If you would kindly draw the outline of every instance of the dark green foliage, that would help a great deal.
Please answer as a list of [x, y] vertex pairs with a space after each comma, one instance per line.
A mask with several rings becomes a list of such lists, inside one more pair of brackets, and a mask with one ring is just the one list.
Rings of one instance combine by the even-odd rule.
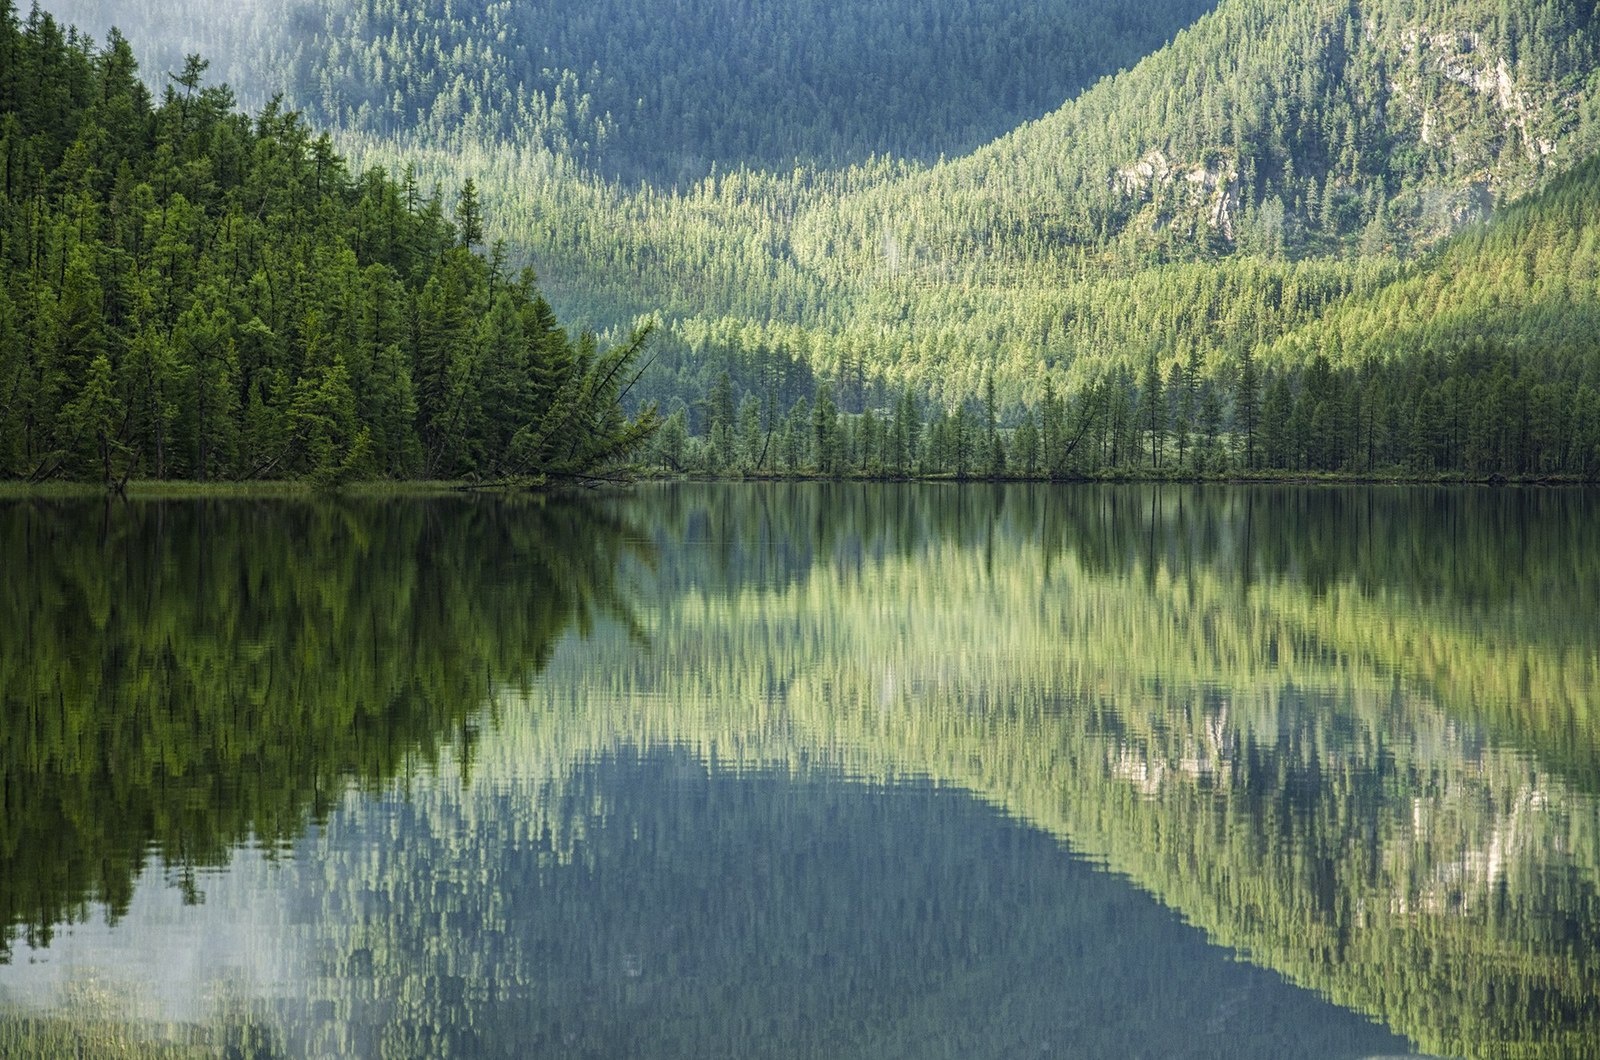
[[22, 24], [7, 0], [0, 9], [0, 53], [30, 77], [0, 79], [0, 444], [0, 477], [102, 479], [303, 477], [330, 485], [355, 477], [579, 477], [608, 474], [625, 465], [656, 423], [652, 412], [626, 419], [618, 403], [636, 374], [644, 332], [604, 353], [568, 339], [527, 274], [510, 275], [501, 250], [488, 262], [469, 248], [482, 240], [483, 213], [470, 179], [459, 198], [456, 227], [445, 221], [438, 192], [427, 199], [375, 169], [353, 179], [326, 135], [314, 139], [297, 117], [270, 103], [254, 121], [234, 112], [229, 91], [201, 85], [207, 63], [192, 55], [155, 104], [137, 80], [127, 43], [115, 36], [103, 50], [62, 34], [50, 16], [36, 11]]

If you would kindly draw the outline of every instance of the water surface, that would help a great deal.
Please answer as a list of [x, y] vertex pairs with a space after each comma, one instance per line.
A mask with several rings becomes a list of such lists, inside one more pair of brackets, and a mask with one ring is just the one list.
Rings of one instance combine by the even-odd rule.
[[1412, 489], [683, 485], [577, 500], [13, 502], [0, 507], [0, 1039], [0, 1052], [376, 1056], [1158, 1056], [1591, 1055], [1600, 1039], [1600, 634], [1600, 502], [1579, 492]]

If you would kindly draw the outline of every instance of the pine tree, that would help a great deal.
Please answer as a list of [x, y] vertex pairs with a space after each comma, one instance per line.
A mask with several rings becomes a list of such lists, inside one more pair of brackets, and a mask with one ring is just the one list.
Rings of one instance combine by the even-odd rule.
[[1152, 350], [1147, 360], [1141, 383], [1139, 400], [1145, 429], [1148, 433], [1148, 447], [1152, 468], [1160, 468], [1165, 436], [1167, 432], [1167, 416], [1166, 399], [1163, 391], [1162, 376], [1155, 352]]
[[831, 385], [825, 382], [818, 385], [812, 411], [813, 459], [817, 472], [824, 474], [835, 474], [839, 469], [839, 435], [838, 414]]
[[469, 177], [462, 186], [456, 208], [456, 224], [459, 247], [470, 248], [482, 244], [484, 239], [484, 220], [479, 202], [478, 191], [475, 181]]
[[1255, 448], [1259, 394], [1259, 385], [1254, 351], [1248, 344], [1241, 349], [1234, 399], [1234, 412], [1236, 429], [1243, 434], [1244, 448], [1244, 466], [1248, 469], [1255, 469]]

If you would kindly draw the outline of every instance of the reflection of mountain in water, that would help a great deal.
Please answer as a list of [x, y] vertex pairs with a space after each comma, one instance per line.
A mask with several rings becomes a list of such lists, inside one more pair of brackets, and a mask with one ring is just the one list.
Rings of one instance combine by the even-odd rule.
[[[507, 1021], [494, 998], [524, 998], [563, 1044], [626, 1052], [631, 1031], [588, 1019], [607, 1005], [639, 1005], [640, 1027], [687, 1044], [693, 1023], [736, 1012], [728, 1041], [753, 1041], [765, 969], [834, 1016], [765, 1030], [823, 1049], [850, 1019], [893, 1042], [969, 1002], [971, 1026], [1042, 1034], [1046, 992], [1004, 992], [983, 961], [1017, 961], [1053, 982], [1112, 975], [1090, 946], [1074, 966], [1004, 917], [1022, 908], [1041, 940], [1096, 937], [1075, 897], [1027, 890], [1080, 867], [1006, 860], [1023, 889], [993, 885], [977, 915], [940, 903], [930, 872], [956, 887], [982, 867], [993, 819], [948, 797], [914, 793], [964, 844], [898, 848], [862, 909], [914, 931], [904, 969], [815, 903], [868, 884], [822, 846], [796, 861], [760, 834], [824, 835], [823, 806], [845, 835], [917, 829], [923, 810], [874, 809], [877, 786], [853, 790], [817, 778], [911, 779], [964, 788], [1125, 874], [1217, 940], [1441, 1053], [1567, 1056], [1600, 1039], [1600, 740], [1596, 733], [1600, 569], [1595, 499], [1573, 493], [1340, 490], [689, 486], [645, 490], [581, 511], [563, 505], [238, 506], [264, 529], [152, 508], [111, 550], [45, 511], [0, 521], [0, 545], [51, 561], [56, 533], [79, 551], [1, 602], [60, 659], [97, 658], [84, 688], [63, 685], [61, 725], [39, 708], [71, 665], [0, 662], [7, 716], [47, 719], [0, 735], [8, 792], [27, 812], [4, 816], [0, 890], [12, 919], [45, 926], [132, 876], [148, 838], [177, 867], [216, 860], [253, 831], [277, 842], [326, 817], [316, 856], [287, 864], [310, 907], [290, 920], [337, 929], [302, 946], [324, 962], [309, 1034], [356, 1033], [337, 1014], [391, 1027], [392, 1049], [503, 1049], [534, 1025]], [[120, 814], [136, 823], [132, 840], [73, 826], [120, 871], [52, 877], [18, 839]], [[861, 1014], [833, 995], [824, 954], [849, 940], [857, 960], [925, 1009]], [[655, 592], [627, 602], [613, 573], [633, 525], [651, 529]], [[668, 934], [685, 965], [645, 990], [651, 934], [634, 907], [688, 923]], [[465, 794], [447, 779], [379, 785], [448, 742], [460, 746]], [[122, 552], [140, 575], [77, 585], [70, 573]], [[18, 796], [40, 780], [37, 761], [62, 761], [60, 792]], [[707, 899], [695, 872], [732, 879], [738, 901]], [[355, 778], [382, 797], [327, 814]], [[161, 521], [210, 527], [163, 546]], [[695, 974], [723, 952], [731, 986]], [[1205, 1025], [1221, 1011], [1195, 998], [1182, 1018]], [[597, 635], [551, 647], [570, 621]], [[103, 615], [85, 636], [65, 615]], [[1050, 842], [1001, 828], [1012, 845]], [[474, 739], [485, 700], [492, 724]], [[575, 1013], [557, 1032], [546, 1015]]]
[[847, 783], [827, 773], [715, 772], [684, 752], [624, 753], [573, 766], [559, 783], [495, 779], [464, 794], [447, 784], [417, 790], [406, 800], [354, 805], [332, 818], [317, 857], [297, 861], [289, 891], [321, 896], [321, 913], [341, 930], [306, 943], [323, 961], [322, 994], [284, 1014], [287, 1053], [320, 1055], [656, 1057], [1017, 1057], [1036, 1056], [1347, 1057], [1403, 1050], [1405, 1043], [1264, 971], [1237, 962], [1124, 881], [1065, 854], [1056, 842], [960, 794], [917, 785], [887, 788]]
[[[1414, 488], [862, 486], [793, 484], [762, 487], [670, 487], [633, 494], [641, 525], [655, 526], [661, 547], [689, 555], [660, 571], [665, 597], [753, 598], [829, 571], [846, 583], [853, 572], [900, 556], [901, 580], [877, 595], [892, 619], [922, 611], [941, 593], [941, 558], [982, 559], [980, 592], [1024, 604], [1048, 588], [1043, 581], [1064, 561], [1106, 599], [1097, 613], [1080, 607], [1082, 645], [1067, 655], [1107, 669], [1149, 670], [1198, 684], [1319, 680], [1352, 665], [1428, 692], [1456, 718], [1533, 751], [1584, 789], [1600, 792], [1600, 661], [1591, 620], [1600, 612], [1600, 497], [1588, 492]], [[1029, 629], [1028, 616], [1007, 613], [980, 629], [1009, 646]]]
[[[685, 536], [662, 535], [668, 577], [685, 586], [651, 617], [650, 654], [598, 644], [557, 659], [531, 715], [534, 731], [497, 740], [497, 752], [578, 762], [608, 747], [683, 741], [707, 758], [746, 765], [827, 762], [860, 777], [922, 775], [972, 790], [1106, 860], [1226, 943], [1444, 1053], [1577, 1055], [1600, 1036], [1600, 823], [1594, 798], [1597, 587], [1591, 499], [1578, 494], [1460, 494], [1431, 491], [845, 490], [763, 507], [764, 492], [692, 491], [677, 499]], [[788, 571], [769, 545], [799, 535], [824, 562]], [[694, 565], [722, 566], [755, 574], [700, 593]], [[573, 684], [588, 689], [581, 712], [563, 710]], [[1451, 538], [1455, 555], [1419, 543]], [[1402, 559], [1370, 556], [1385, 541]]]
[[268, 844], [288, 843], [335, 804], [350, 784], [376, 787], [411, 765], [431, 760], [442, 743], [471, 741], [491, 684], [519, 683], [544, 663], [563, 629], [627, 610], [615, 576], [622, 553], [642, 547], [626, 523], [574, 503], [442, 500], [397, 502], [0, 503], [0, 552], [10, 565], [0, 584], [0, 626], [8, 639], [0, 660], [0, 956], [15, 927], [44, 942], [56, 923], [81, 917], [89, 900], [121, 912], [149, 853], [187, 888], [197, 868], [226, 861], [231, 847], [252, 838]]

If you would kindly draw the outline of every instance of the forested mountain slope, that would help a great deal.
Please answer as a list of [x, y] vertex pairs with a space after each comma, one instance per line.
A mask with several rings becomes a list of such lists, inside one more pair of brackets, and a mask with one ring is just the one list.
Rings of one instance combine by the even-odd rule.
[[[1253, 347], [1273, 358], [1277, 336], [1296, 330], [1317, 344], [1317, 323], [1327, 306], [1384, 288], [1399, 267], [1592, 154], [1597, 130], [1596, 27], [1591, 10], [1572, 4], [1270, 4], [1227, 1], [1141, 65], [965, 159], [820, 193], [775, 181], [728, 179], [709, 191], [729, 205], [714, 215], [758, 216], [749, 234], [779, 248], [770, 281], [747, 281], [727, 299], [733, 309], [679, 330], [704, 350], [761, 346], [799, 349], [826, 374], [846, 380], [861, 359], [894, 382], [911, 381], [952, 402], [977, 393], [986, 374], [998, 373], [1003, 402], [1014, 407], [1037, 392], [1043, 365], [1080, 387], [1112, 367], [1188, 361], [1190, 346], [1213, 377]], [[727, 253], [729, 275], [763, 275], [750, 254]], [[745, 319], [793, 321], [749, 337]], [[1542, 268], [1564, 270], [1572, 263], [1548, 254]]]
[[[1114, 329], [1122, 338], [1107, 356], [1074, 360], [1080, 381], [1065, 404], [1025, 345], [1013, 361], [992, 360], [976, 378], [946, 361], [922, 366], [954, 398], [952, 415], [935, 402], [924, 416], [911, 385], [895, 393], [863, 379], [861, 345], [845, 346], [835, 382], [817, 384], [775, 345], [729, 327], [695, 333], [710, 352], [726, 341], [731, 369], [710, 382], [700, 417], [673, 414], [661, 439], [663, 464], [718, 472], [816, 469], [864, 473], [1052, 476], [1145, 473], [1186, 475], [1257, 470], [1582, 478], [1600, 476], [1600, 262], [1600, 158], [1590, 158], [1540, 191], [1461, 232], [1441, 248], [1403, 265], [1321, 258], [1293, 262], [1250, 255], [1164, 266], [1039, 294], [1063, 306], [1063, 330]], [[707, 359], [667, 354], [667, 366], [687, 391]], [[1014, 305], [1017, 295], [988, 291], [994, 321]], [[1019, 397], [1005, 416], [999, 394], [1008, 382]], [[962, 384], [983, 394], [979, 402], [959, 401]], [[861, 408], [861, 415], [838, 417], [837, 405]], [[704, 435], [705, 445], [680, 440], [686, 432]]]
[[1593, 478], [1600, 470], [1600, 346], [1600, 159], [1591, 158], [1541, 192], [1460, 235], [1441, 251], [1379, 290], [1339, 301], [1314, 322], [1293, 331], [1264, 351], [1264, 361], [1278, 367], [1264, 384], [1259, 460], [1266, 467], [1345, 469], [1409, 463], [1420, 469], [1461, 468], [1482, 473], [1536, 474], [1562, 472]]
[[635, 341], [606, 352], [563, 331], [529, 274], [473, 252], [482, 237], [483, 215], [470, 182], [462, 188], [451, 222], [439, 197], [374, 169], [353, 176], [325, 133], [315, 138], [298, 117], [270, 104], [254, 119], [236, 112], [228, 89], [201, 86], [204, 62], [194, 58], [153, 104], [128, 43], [114, 34], [103, 49], [67, 38], [51, 17], [36, 10], [20, 22], [10, 0], [0, 2], [0, 478], [178, 478], [543, 476], [604, 474], [651, 432], [653, 413], [629, 421], [617, 403], [640, 347]]
[[[750, 85], [699, 94], [704, 121], [667, 120], [651, 100], [625, 121], [597, 87], [614, 69], [566, 83], [562, 126], [517, 94], [515, 74], [535, 82], [533, 35], [552, 51], [592, 29], [531, 21], [532, 5], [458, 6], [389, 24], [383, 3], [333, 0], [312, 19], [290, 17], [286, 0], [266, 0], [235, 17], [135, 0], [114, 14], [158, 35], [181, 17], [189, 35], [170, 35], [168, 48], [247, 26], [232, 69], [292, 70], [293, 98], [341, 125], [340, 142], [362, 165], [416, 163], [421, 186], [477, 178], [491, 211], [486, 233], [537, 267], [555, 305], [597, 328], [624, 328], [653, 313], [664, 321], [659, 359], [639, 393], [694, 406], [726, 370], [737, 393], [791, 400], [819, 377], [835, 384], [845, 411], [883, 406], [905, 384], [949, 408], [974, 399], [992, 377], [1007, 420], [1036, 405], [1045, 378], [1072, 392], [1149, 364], [1190, 366], [1226, 390], [1247, 352], [1269, 367], [1309, 362], [1328, 308], [1375, 297], [1446, 241], [1577, 164], [1600, 142], [1600, 27], [1592, 5], [1574, 0], [1221, 0], [1213, 9], [1165, 4], [1132, 23], [1092, 4], [1055, 9], [1056, 32], [1093, 48], [1056, 47], [1076, 87], [1185, 25], [1170, 44], [1079, 93], [972, 154], [930, 164], [925, 159], [961, 139], [955, 108], [1006, 102], [1000, 81], [893, 81], [948, 133], [904, 149], [887, 98], [855, 99], [844, 89], [796, 118], [792, 105], [818, 88], [793, 77], [770, 99]], [[924, 19], [896, 6], [905, 41], [852, 64], [879, 72], [978, 35], [1004, 50], [1058, 39], [995, 8], [939, 8]], [[781, 54], [799, 62], [845, 23], [868, 42], [893, 12], [887, 4], [839, 14], [792, 4], [781, 13], [755, 9], [760, 50], [796, 26]], [[905, 152], [844, 167], [744, 166], [767, 154], [728, 122], [753, 115], [786, 155], [853, 158], [865, 147]], [[604, 180], [606, 146], [613, 167], [678, 180], [710, 160], [734, 165], [689, 185], [627, 186]], [[743, 50], [678, 57], [721, 81], [739, 81]], [[884, 140], [818, 133], [812, 120], [845, 113]], [[355, 73], [398, 94], [363, 113], [348, 88]], [[708, 25], [699, 5], [664, 21], [687, 40]], [[440, 81], [421, 72], [449, 67], [466, 88], [441, 110]], [[70, 0], [63, 10], [104, 23], [106, 7]], [[642, 56], [616, 69], [659, 74], [658, 60]], [[648, 159], [623, 128], [653, 136]], [[1409, 358], [1416, 347], [1389, 343], [1383, 353]], [[553, 82], [531, 94], [555, 108]]]
[[277, 93], [319, 125], [440, 146], [503, 140], [569, 157], [602, 176], [665, 182], [699, 179], [712, 167], [835, 166], [883, 154], [928, 161], [969, 151], [1026, 119], [1040, 116], [1103, 76], [1132, 64], [1215, 4], [1215, 0], [1172, 0], [1156, 5], [1127, 5], [1111, 0], [741, 0], [600, 0], [577, 7], [548, 0], [265, 0], [223, 5], [203, 0], [58, 0], [51, 10], [97, 34], [117, 26], [161, 68], [179, 68], [187, 51], [212, 56], [218, 73], [253, 100]]
[[1467, 228], [1435, 254], [1424, 257], [1376, 293], [1335, 303], [1315, 324], [1290, 334], [1280, 345], [1289, 363], [1304, 362], [1322, 350], [1335, 362], [1353, 366], [1372, 356], [1387, 359], [1422, 350], [1444, 351], [1472, 344], [1503, 348], [1524, 358], [1553, 358], [1564, 372], [1573, 372], [1596, 354], [1595, 337], [1600, 331], [1600, 158], [1591, 157], [1538, 193], [1504, 209], [1488, 221]]
[[839, 211], [819, 211], [806, 231], [828, 232], [829, 248], [857, 252], [853, 265], [879, 255], [883, 232], [864, 230], [890, 202], [912, 208], [899, 214], [900, 264], [977, 275], [996, 265], [1007, 270], [1075, 248], [1117, 252], [1113, 259], [1139, 263], [1235, 250], [1313, 253], [1364, 234], [1368, 251], [1432, 241], [1534, 185], [1543, 173], [1568, 165], [1594, 145], [1600, 108], [1595, 70], [1600, 30], [1590, 5], [1563, 0], [1519, 2], [1372, 0], [1333, 4], [1318, 0], [1228, 0], [1159, 53], [1052, 114], [961, 160], [845, 201]]

